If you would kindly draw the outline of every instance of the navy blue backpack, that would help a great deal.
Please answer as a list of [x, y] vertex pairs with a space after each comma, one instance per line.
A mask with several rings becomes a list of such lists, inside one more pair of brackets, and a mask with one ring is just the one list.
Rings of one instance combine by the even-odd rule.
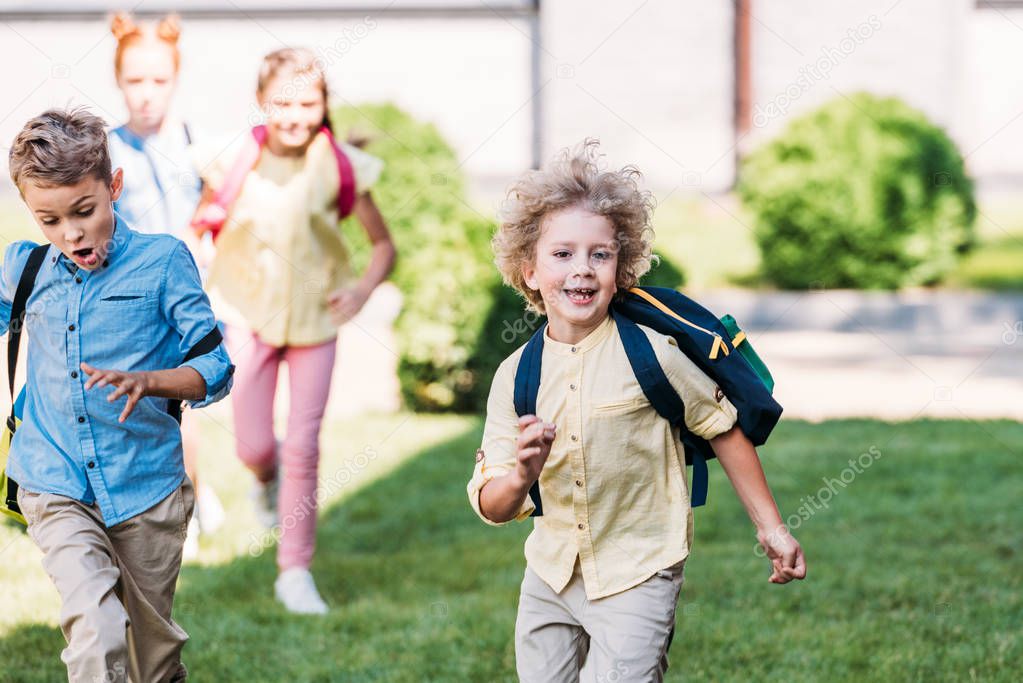
[[[693, 466], [692, 505], [696, 507], [706, 503], [708, 480], [707, 460], [716, 457], [709, 443], [688, 431], [684, 422], [685, 406], [661, 368], [649, 340], [638, 324], [674, 338], [680, 350], [720, 387], [738, 411], [738, 426], [756, 447], [764, 444], [782, 414], [782, 407], [772, 396], [774, 383], [769, 372], [730, 315], [720, 320], [693, 300], [672, 289], [656, 287], [634, 287], [613, 303], [610, 310], [634, 373], [646, 397], [657, 412], [674, 426], [679, 426], [687, 464]], [[514, 403], [518, 415], [535, 414], [540, 381], [545, 324], [538, 329], [527, 343], [518, 364], [515, 378]], [[534, 516], [543, 515], [539, 481], [528, 492], [535, 506]]]

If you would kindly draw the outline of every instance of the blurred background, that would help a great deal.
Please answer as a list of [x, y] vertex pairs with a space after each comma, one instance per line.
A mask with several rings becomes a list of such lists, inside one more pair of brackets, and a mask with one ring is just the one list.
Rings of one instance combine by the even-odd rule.
[[[784, 514], [807, 549], [812, 577], [802, 586], [769, 591], [739, 508], [718, 470], [707, 510], [698, 512], [697, 549], [679, 616], [682, 638], [673, 648], [672, 680], [746, 680], [782, 676], [798, 680], [1015, 680], [1023, 657], [1019, 528], [1023, 403], [1023, 30], [1023, 2], [1015, 0], [634, 0], [595, 3], [578, 0], [207, 1], [4, 0], [0, 5], [0, 145], [5, 151], [24, 121], [48, 107], [83, 104], [117, 126], [126, 115], [114, 78], [109, 13], [127, 9], [144, 20], [177, 11], [182, 19], [180, 82], [173, 112], [201, 141], [228, 138], [256, 123], [255, 76], [262, 55], [283, 46], [308, 46], [328, 68], [334, 124], [388, 164], [374, 195], [395, 235], [400, 261], [393, 277], [342, 332], [321, 474], [325, 482], [320, 566], [330, 602], [341, 605], [323, 630], [275, 612], [271, 598], [253, 591], [274, 569], [246, 502], [232, 448], [228, 401], [205, 410], [204, 467], [230, 509], [227, 527], [204, 541], [199, 560], [185, 569], [178, 610], [194, 641], [187, 651], [199, 680], [509, 680], [513, 666], [510, 638], [525, 526], [491, 532], [470, 516], [461, 487], [470, 474], [492, 370], [541, 324], [498, 279], [489, 246], [501, 198], [512, 179], [586, 137], [599, 137], [609, 166], [637, 165], [657, 202], [654, 224], [659, 262], [644, 283], [679, 288], [720, 315], [734, 314], [773, 373], [787, 418], [761, 454]], [[3, 526], [4, 586], [16, 586], [18, 607], [0, 617], [0, 661], [15, 662], [11, 681], [59, 678], [55, 599], [26, 538]], [[0, 180], [0, 239], [40, 238], [6, 174]], [[873, 448], [883, 455], [819, 505], [823, 485]], [[358, 264], [368, 253], [360, 228], [344, 225]], [[267, 654], [253, 643], [286, 641], [294, 639]]]

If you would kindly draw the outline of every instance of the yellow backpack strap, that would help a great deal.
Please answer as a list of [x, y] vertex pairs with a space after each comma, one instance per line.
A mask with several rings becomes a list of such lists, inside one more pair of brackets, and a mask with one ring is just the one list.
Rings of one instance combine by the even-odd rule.
[[708, 334], [714, 338], [709, 356], [714, 361], [722, 350], [725, 356], [729, 355], [730, 351], [726, 342], [715, 332], [698, 325], [686, 319], [678, 314], [648, 292], [636, 287], [628, 289], [630, 293], [636, 294], [667, 315], [679, 321], [688, 326]]

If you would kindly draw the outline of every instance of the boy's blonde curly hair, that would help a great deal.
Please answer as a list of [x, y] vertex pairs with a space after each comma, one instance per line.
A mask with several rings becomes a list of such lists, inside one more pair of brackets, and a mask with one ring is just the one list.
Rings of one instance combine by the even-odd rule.
[[613, 224], [618, 258], [616, 284], [620, 292], [634, 286], [651, 267], [653, 232], [650, 224], [653, 202], [651, 193], [639, 189], [640, 171], [631, 165], [616, 171], [602, 170], [600, 164], [599, 139], [587, 138], [575, 149], [564, 148], [545, 168], [528, 172], [511, 187], [501, 210], [501, 224], [492, 241], [496, 264], [506, 284], [514, 288], [526, 299], [528, 308], [544, 314], [545, 308], [540, 293], [526, 285], [521, 265], [533, 262], [545, 218], [558, 211], [578, 207], [607, 218]]

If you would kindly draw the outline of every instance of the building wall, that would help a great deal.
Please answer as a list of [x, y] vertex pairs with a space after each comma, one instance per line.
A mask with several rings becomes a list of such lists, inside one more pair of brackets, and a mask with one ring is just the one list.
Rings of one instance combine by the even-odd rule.
[[[205, 19], [185, 17], [181, 42], [182, 64], [176, 110], [202, 134], [222, 134], [245, 127], [253, 111], [256, 74], [262, 55], [285, 44], [303, 45], [322, 52], [329, 65], [329, 80], [337, 102], [393, 101], [421, 118], [435, 122], [455, 146], [469, 174], [483, 178], [510, 176], [531, 164], [531, 122], [528, 110], [518, 111], [529, 92], [529, 42], [521, 31], [529, 24], [524, 18], [438, 18], [379, 16], [364, 18], [326, 15], [322, 17]], [[0, 114], [0, 142], [5, 150], [24, 121], [51, 105], [86, 104], [113, 123], [125, 119], [124, 104], [115, 84], [112, 65], [115, 42], [103, 20], [9, 21], [0, 25], [0, 63], [8, 65], [1, 77], [5, 94]]]
[[[488, 10], [488, 3], [463, 12], [353, 15], [341, 13], [214, 18], [186, 14], [182, 41], [183, 61], [177, 109], [201, 133], [223, 134], [246, 125], [252, 112], [255, 74], [261, 55], [283, 44], [303, 44], [324, 53], [337, 102], [391, 101], [436, 124], [454, 145], [468, 173], [488, 201], [497, 197], [515, 173], [588, 136], [600, 137], [611, 164], [636, 163], [658, 194], [727, 191], [735, 177], [733, 3], [726, 0], [623, 0], [616, 2], [543, 0], [538, 22], [526, 11]], [[1023, 8], [978, 8], [973, 0], [751, 0], [753, 129], [738, 141], [739, 150], [749, 149], [781, 131], [787, 121], [827, 100], [864, 89], [902, 97], [947, 129], [966, 155], [970, 170], [982, 183], [1023, 184], [1023, 130], [1023, 82], [1015, 73], [1023, 55]], [[0, 24], [0, 63], [7, 65], [0, 80], [5, 94], [0, 112], [0, 144], [4, 149], [25, 120], [48, 106], [85, 103], [117, 123], [125, 113], [111, 73], [114, 42], [102, 20], [56, 15], [45, 20], [6, 18]]]
[[[788, 0], [779, 3], [755, 2], [753, 50], [754, 58], [754, 122], [756, 133], [770, 136], [780, 131], [789, 116], [798, 115], [827, 101], [863, 90], [900, 97], [960, 138], [964, 137], [963, 114], [965, 25], [971, 11], [971, 0], [868, 0], [852, 3]], [[778, 109], [785, 111], [786, 116], [775, 116]]]
[[635, 163], [661, 194], [724, 190], [731, 184], [734, 172], [732, 18], [731, 2], [688, 0], [632, 0], [603, 4], [599, 12], [587, 0], [553, 0], [542, 5], [544, 107], [543, 146], [546, 153], [576, 143], [587, 135], [599, 137], [611, 161]]
[[966, 158], [967, 167], [983, 187], [1023, 187], [1023, 155], [1012, 152], [1023, 148], [1023, 81], [1018, 76], [1018, 66], [1023, 58], [1023, 9], [979, 7], [974, 0], [866, 0], [855, 3], [785, 0], [781, 2], [754, 1], [753, 41], [754, 127], [742, 144], [748, 148], [780, 132], [788, 120], [831, 99], [862, 90], [901, 97], [948, 131]]

